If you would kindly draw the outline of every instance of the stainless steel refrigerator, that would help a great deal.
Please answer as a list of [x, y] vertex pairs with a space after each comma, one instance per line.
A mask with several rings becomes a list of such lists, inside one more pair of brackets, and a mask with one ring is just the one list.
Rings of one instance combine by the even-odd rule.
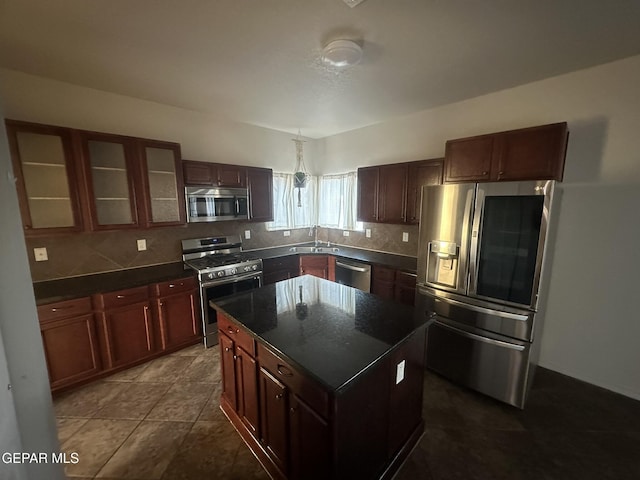
[[456, 382], [523, 409], [534, 368], [537, 362], [535, 345], [541, 273], [554, 185], [554, 181], [527, 181], [450, 185], [423, 187], [419, 242], [416, 305], [430, 320], [427, 332], [426, 366]]

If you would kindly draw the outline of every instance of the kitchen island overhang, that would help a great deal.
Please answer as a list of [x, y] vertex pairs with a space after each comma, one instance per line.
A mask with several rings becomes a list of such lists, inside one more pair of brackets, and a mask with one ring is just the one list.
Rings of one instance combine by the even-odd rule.
[[365, 292], [307, 275], [283, 281], [244, 293], [222, 298], [211, 304], [218, 311], [223, 386], [221, 408], [272, 478], [391, 478], [421, 436], [424, 428], [422, 417], [422, 394], [426, 317], [419, 317], [412, 307], [389, 301]]

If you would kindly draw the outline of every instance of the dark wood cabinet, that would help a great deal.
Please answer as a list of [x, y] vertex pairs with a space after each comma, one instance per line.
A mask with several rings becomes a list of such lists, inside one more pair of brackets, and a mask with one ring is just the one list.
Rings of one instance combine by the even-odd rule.
[[273, 174], [272, 169], [252, 167], [247, 168], [247, 182], [249, 197], [249, 215], [250, 221], [259, 222], [264, 222], [273, 221]]
[[78, 232], [84, 229], [84, 223], [78, 187], [80, 179], [80, 171], [70, 129], [66, 128], [6, 120], [6, 127], [12, 160], [14, 173], [17, 179], [16, 184], [23, 227], [27, 236], [41, 234]]
[[489, 181], [512, 181], [549, 179], [562, 180], [568, 133], [566, 122], [559, 123], [466, 138], [451, 140], [446, 143], [444, 166], [445, 166], [445, 183]]
[[320, 278], [329, 279], [329, 261], [327, 255], [300, 255], [299, 259], [300, 265], [300, 275], [312, 275]]
[[264, 368], [260, 368], [259, 376], [260, 380], [260, 397], [262, 425], [260, 440], [270, 458], [280, 471], [287, 477], [289, 470], [288, 460], [289, 454], [289, 435], [288, 402], [289, 393], [287, 387], [279, 381]]
[[407, 177], [407, 163], [367, 167], [358, 169], [358, 196], [357, 200], [358, 210], [358, 220], [366, 222], [391, 223], [403, 223], [405, 215]]
[[154, 312], [159, 326], [160, 342], [162, 350], [174, 350], [197, 342], [202, 336], [199, 310], [198, 289], [198, 284], [195, 278], [191, 277], [156, 284], [152, 285]]
[[185, 184], [191, 186], [209, 186], [233, 188], [243, 188], [247, 187], [247, 167], [235, 165], [205, 162], [201, 162], [189, 160], [183, 160], [182, 163], [184, 179]]
[[358, 169], [358, 189], [357, 206], [358, 220], [365, 222], [400, 224], [419, 224], [420, 208], [420, 191], [423, 185], [433, 185], [442, 183], [442, 160], [435, 159], [362, 168]]
[[95, 328], [95, 322], [90, 298], [86, 297], [45, 305], [38, 307], [38, 313], [44, 350], [52, 392], [62, 388], [93, 377], [99, 373], [102, 369], [100, 354]]
[[219, 341], [221, 353], [221, 365], [223, 381], [222, 386], [222, 397], [238, 416], [246, 428], [255, 436], [259, 435], [258, 369], [255, 357], [255, 345], [253, 339], [244, 331], [238, 328], [223, 315], [218, 315]]
[[371, 292], [386, 299], [393, 300], [406, 304], [413, 305], [415, 301], [416, 278], [415, 274], [380, 265], [374, 264], [372, 270], [372, 277]]
[[443, 159], [433, 159], [416, 162], [409, 162], [408, 167], [407, 200], [406, 205], [406, 223], [414, 224], [418, 224], [420, 220], [421, 206], [421, 191], [423, 186], [441, 185], [443, 176]]
[[98, 310], [98, 334], [103, 346], [103, 363], [107, 369], [134, 364], [151, 356], [155, 352], [154, 332], [149, 297], [148, 287], [144, 286], [120, 291], [94, 295], [93, 300]]
[[287, 256], [267, 259], [263, 259], [263, 284], [267, 285], [298, 276], [300, 272], [299, 255], [289, 255]]
[[329, 450], [330, 440], [330, 430], [327, 421], [319, 415], [297, 395], [289, 394], [289, 407], [290, 415], [289, 422], [291, 453], [291, 478], [297, 479], [322, 480], [330, 478], [331, 455]]

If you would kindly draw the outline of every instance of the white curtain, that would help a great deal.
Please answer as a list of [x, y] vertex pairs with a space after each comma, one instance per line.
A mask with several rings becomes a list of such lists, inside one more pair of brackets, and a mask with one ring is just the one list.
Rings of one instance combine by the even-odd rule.
[[356, 171], [343, 174], [335, 175], [328, 175], [321, 177], [318, 198], [318, 225], [323, 227], [347, 230], [363, 230], [362, 222], [357, 222], [357, 180]]
[[[317, 177], [308, 176], [305, 188], [300, 189], [294, 188], [293, 174], [285, 173], [277, 173], [273, 172], [273, 181], [274, 222], [267, 222], [266, 230], [277, 230], [310, 227], [317, 224], [317, 210], [316, 206], [317, 182]], [[298, 195], [300, 195], [300, 207], [299, 203]]]

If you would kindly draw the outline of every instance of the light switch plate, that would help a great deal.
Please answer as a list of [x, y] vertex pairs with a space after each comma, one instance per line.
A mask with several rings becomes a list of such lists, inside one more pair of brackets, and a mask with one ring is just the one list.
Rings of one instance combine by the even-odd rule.
[[402, 241], [404, 242], [408, 242], [409, 240], [409, 233], [407, 232], [403, 232], [402, 235]]
[[371, 238], [371, 229], [365, 229], [366, 238]]
[[47, 261], [48, 259], [48, 255], [47, 250], [44, 246], [39, 248], [34, 248], [34, 253], [35, 261]]
[[283, 234], [285, 237], [289, 237], [290, 236], [290, 232], [289, 230], [285, 230], [283, 233]]
[[343, 236], [347, 237], [351, 234], [350, 233], [349, 231], [343, 231]]
[[245, 239], [250, 239], [251, 237], [251, 231], [249, 230], [245, 230], [244, 235], [245, 235]]
[[146, 240], [147, 239], [138, 239], [137, 242], [137, 250], [140, 251], [144, 251], [147, 249]]
[[396, 384], [399, 384], [405, 377], [405, 368], [406, 362], [407, 361], [403, 360], [401, 362], [397, 364], [396, 373]]

